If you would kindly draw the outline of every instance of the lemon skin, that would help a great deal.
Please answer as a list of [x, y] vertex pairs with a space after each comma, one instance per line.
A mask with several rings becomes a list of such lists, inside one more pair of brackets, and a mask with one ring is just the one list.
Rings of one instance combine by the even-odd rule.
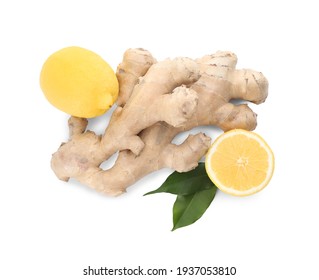
[[72, 46], [60, 50], [52, 54], [45, 62], [42, 68], [40, 76], [40, 85], [43, 92], [48, 101], [54, 106], [67, 114], [78, 117], [91, 118], [104, 114], [114, 103], [118, 97], [119, 87], [118, 81], [114, 72], [110, 65], [94, 52], [80, 47]]

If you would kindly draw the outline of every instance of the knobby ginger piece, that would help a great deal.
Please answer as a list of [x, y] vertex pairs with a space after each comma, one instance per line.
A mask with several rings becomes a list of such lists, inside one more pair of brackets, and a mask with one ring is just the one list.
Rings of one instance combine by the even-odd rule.
[[[66, 181], [70, 178], [74, 178], [80, 182], [99, 192], [114, 196], [124, 193], [127, 188], [146, 175], [162, 168], [168, 167], [181, 172], [186, 172], [196, 167], [209, 148], [211, 139], [202, 133], [191, 135], [180, 145], [171, 144], [173, 139], [178, 133], [189, 130], [197, 126], [216, 125], [225, 131], [236, 128], [254, 130], [257, 124], [256, 115], [246, 104], [235, 105], [229, 102], [233, 99], [240, 99], [259, 104], [265, 101], [268, 93], [268, 82], [262, 73], [247, 69], [241, 70], [236, 70], [237, 57], [232, 52], [219, 52], [194, 60], [187, 58], [179, 58], [157, 62], [148, 51], [141, 49], [128, 49], [124, 55], [123, 62], [118, 66], [117, 74], [120, 84], [120, 94], [117, 108], [112, 115], [109, 125], [102, 136], [86, 130], [87, 120], [71, 116], [69, 121], [70, 137], [69, 141], [62, 144], [52, 157], [51, 166], [57, 177]], [[116, 152], [120, 152], [114, 166], [105, 171], [99, 166]]]

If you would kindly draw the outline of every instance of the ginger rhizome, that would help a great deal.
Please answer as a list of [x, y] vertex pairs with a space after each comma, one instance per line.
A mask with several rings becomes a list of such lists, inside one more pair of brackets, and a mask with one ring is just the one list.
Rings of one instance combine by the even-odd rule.
[[[113, 114], [104, 134], [100, 136], [91, 131], [86, 130], [88, 120], [71, 116], [69, 122], [70, 138], [68, 142], [62, 144], [52, 157], [51, 166], [58, 178], [66, 181], [70, 178], [74, 178], [80, 182], [100, 192], [115, 196], [124, 193], [128, 187], [147, 174], [166, 167], [171, 168], [179, 172], [185, 172], [195, 168], [210, 146], [211, 139], [203, 133], [191, 135], [180, 145], [176, 145], [171, 142], [179, 132], [187, 131], [198, 126], [217, 126], [226, 131], [236, 128], [254, 130], [256, 126], [256, 115], [246, 104], [234, 105], [230, 100], [239, 99], [248, 101], [258, 104], [264, 102], [268, 93], [268, 82], [262, 73], [247, 69], [236, 70], [237, 57], [233, 53], [227, 52], [218, 52], [195, 60], [188, 58], [167, 59], [157, 62], [148, 51], [141, 49], [130, 49], [125, 52], [122, 63], [118, 66], [117, 75], [120, 86], [118, 105]], [[100, 165], [118, 151], [116, 163], [107, 170], [103, 170]]]

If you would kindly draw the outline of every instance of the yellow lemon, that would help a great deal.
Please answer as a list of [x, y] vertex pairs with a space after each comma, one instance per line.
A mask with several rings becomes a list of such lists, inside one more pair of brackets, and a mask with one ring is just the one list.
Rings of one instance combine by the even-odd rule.
[[229, 194], [239, 196], [244, 196], [253, 194], [263, 189], [269, 182], [273, 174], [274, 168], [274, 156], [272, 150], [265, 141], [256, 133], [240, 129], [234, 129], [219, 136], [214, 142], [206, 155], [205, 166], [208, 175], [214, 184], [222, 191]]
[[107, 62], [106, 62], [97, 54], [89, 50], [79, 47], [72, 46], [62, 49], [52, 54], [45, 62], [42, 68], [40, 76], [40, 85], [43, 92], [50, 103], [54, 106], [68, 114], [79, 117], [88, 118], [95, 117], [103, 114], [113, 105], [117, 98], [119, 90], [119, 86], [118, 81], [114, 72]]

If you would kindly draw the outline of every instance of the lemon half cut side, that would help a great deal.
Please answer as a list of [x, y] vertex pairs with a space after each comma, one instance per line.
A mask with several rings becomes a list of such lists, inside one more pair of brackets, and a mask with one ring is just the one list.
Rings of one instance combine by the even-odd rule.
[[256, 133], [240, 129], [234, 129], [220, 135], [214, 142], [210, 148], [206, 156], [205, 165], [206, 171], [209, 177], [216, 186], [222, 191], [229, 194], [237, 196], [247, 196], [259, 192], [268, 184], [272, 177], [274, 170], [274, 155], [271, 149], [264, 139]]

